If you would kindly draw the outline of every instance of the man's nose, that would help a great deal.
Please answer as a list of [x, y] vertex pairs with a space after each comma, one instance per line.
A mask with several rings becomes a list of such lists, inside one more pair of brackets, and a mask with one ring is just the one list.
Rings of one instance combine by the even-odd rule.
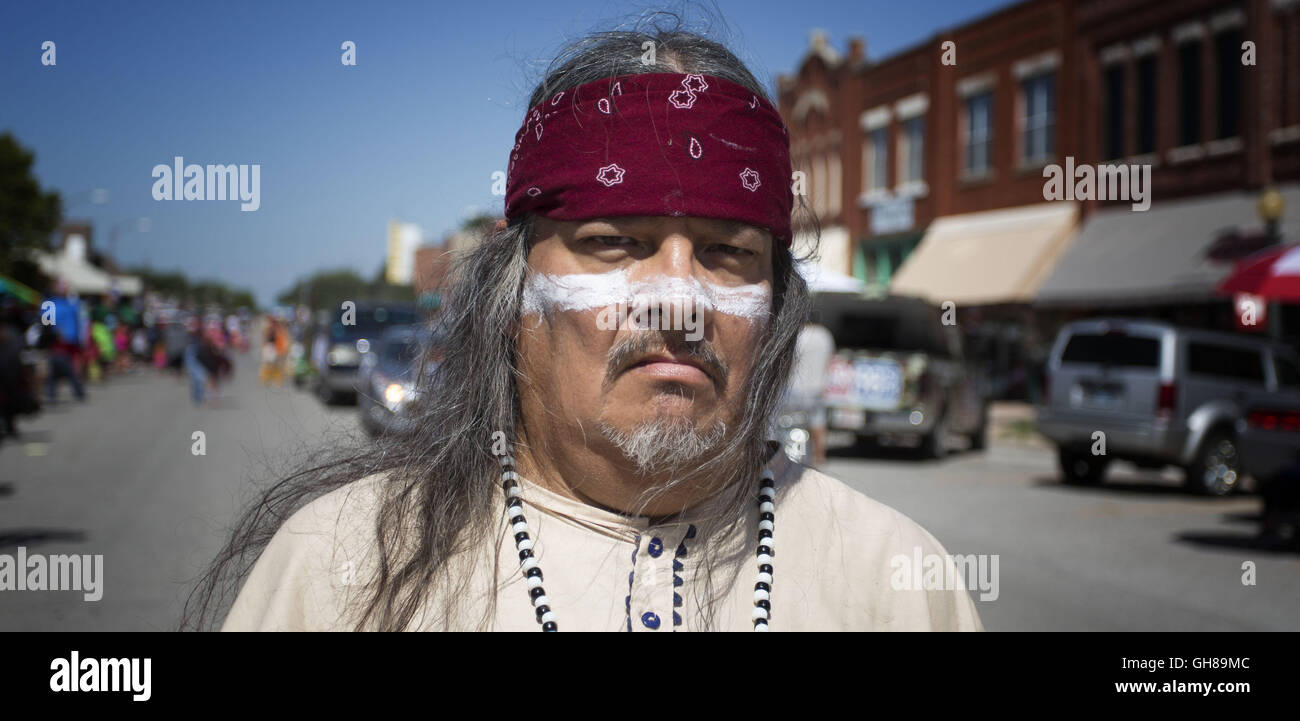
[[632, 276], [633, 286], [639, 288], [637, 303], [657, 310], [661, 318], [674, 320], [671, 327], [661, 321], [659, 329], [681, 331], [696, 327], [705, 320], [709, 304], [696, 275], [698, 269], [695, 257], [694, 244], [689, 236], [681, 233], [674, 233], [665, 237], [653, 255], [638, 262]]

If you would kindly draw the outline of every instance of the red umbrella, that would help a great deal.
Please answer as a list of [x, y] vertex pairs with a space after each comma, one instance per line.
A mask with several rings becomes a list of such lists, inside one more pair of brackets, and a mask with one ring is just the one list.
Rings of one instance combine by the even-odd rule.
[[1272, 300], [1293, 301], [1300, 302], [1300, 243], [1263, 250], [1241, 261], [1234, 272], [1220, 284], [1218, 290], [1223, 293], [1248, 293]]

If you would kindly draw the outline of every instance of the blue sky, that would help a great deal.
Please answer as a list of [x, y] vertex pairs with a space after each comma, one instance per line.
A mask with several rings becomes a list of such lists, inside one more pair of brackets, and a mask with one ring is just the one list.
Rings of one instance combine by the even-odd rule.
[[[562, 43], [594, 30], [626, 25], [647, 9], [671, 9], [697, 24], [703, 20], [771, 87], [777, 74], [791, 72], [807, 49], [809, 30], [822, 27], [842, 52], [850, 35], [865, 35], [870, 57], [881, 57], [1010, 3], [1005, 0], [920, 0], [916, 2], [724, 0], [707, 3], [552, 0], [541, 2], [98, 2], [44, 0], [0, 7], [0, 131], [9, 131], [37, 154], [36, 172], [43, 185], [63, 193], [69, 217], [94, 220], [97, 246], [108, 244], [108, 226], [137, 217], [151, 218], [150, 232], [121, 231], [116, 254], [126, 264], [141, 262], [251, 287], [264, 303], [301, 276], [320, 268], [353, 267], [369, 277], [382, 263], [388, 218], [418, 223], [435, 241], [478, 209], [499, 213], [503, 199], [491, 194], [491, 174], [503, 168], [532, 83]], [[261, 209], [242, 213], [237, 202], [154, 201], [151, 169], [179, 155], [197, 164], [260, 163]], [[46, 39], [57, 43], [57, 66], [41, 65], [41, 46]], [[345, 39], [357, 43], [357, 66], [339, 63]], [[107, 206], [88, 203], [93, 187], [111, 191]]]

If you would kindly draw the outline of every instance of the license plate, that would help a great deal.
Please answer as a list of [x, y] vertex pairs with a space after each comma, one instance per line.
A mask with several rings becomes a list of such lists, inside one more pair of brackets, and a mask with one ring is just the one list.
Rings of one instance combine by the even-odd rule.
[[847, 409], [832, 409], [830, 413], [830, 424], [835, 427], [839, 428], [855, 430], [865, 426], [866, 422], [866, 414], [863, 410]]
[[892, 410], [898, 406], [903, 384], [903, 368], [895, 361], [887, 359], [859, 359], [854, 364], [855, 377], [854, 390], [857, 404], [867, 409], [880, 410]]
[[1083, 397], [1083, 404], [1089, 407], [1097, 408], [1110, 409], [1119, 405], [1120, 399], [1117, 395], [1103, 392], [1095, 392], [1097, 393], [1085, 394]]

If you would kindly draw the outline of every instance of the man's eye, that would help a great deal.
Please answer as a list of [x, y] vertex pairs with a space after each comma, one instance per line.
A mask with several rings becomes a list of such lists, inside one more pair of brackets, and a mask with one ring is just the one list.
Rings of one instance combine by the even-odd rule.
[[738, 246], [726, 244], [713, 244], [709, 249], [728, 255], [741, 257], [755, 254], [751, 250]]
[[588, 239], [602, 246], [611, 247], [624, 247], [636, 245], [637, 241], [633, 238], [625, 236], [603, 235], [599, 236], [592, 236]]

